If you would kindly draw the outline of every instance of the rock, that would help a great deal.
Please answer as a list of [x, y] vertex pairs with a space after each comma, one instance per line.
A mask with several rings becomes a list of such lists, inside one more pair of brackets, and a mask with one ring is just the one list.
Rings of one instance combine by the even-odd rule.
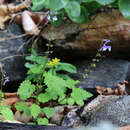
[[79, 116], [78, 116], [76, 112], [77, 111], [77, 109], [78, 108], [74, 109], [69, 112], [68, 112], [66, 116], [65, 115], [61, 125], [63, 126], [70, 127], [79, 127], [83, 125], [81, 120]]
[[43, 38], [47, 39], [48, 41], [50, 38], [50, 31], [51, 33], [51, 38], [59, 53], [57, 54], [61, 55], [72, 56], [77, 58], [78, 55], [81, 58], [83, 56], [89, 57], [96, 54], [97, 50], [101, 47], [103, 38], [104, 39], [110, 39], [111, 41], [110, 45], [112, 46], [112, 52], [109, 54], [114, 57], [130, 57], [129, 53], [130, 49], [129, 43], [130, 41], [130, 20], [127, 19], [123, 17], [119, 11], [120, 10], [114, 10], [105, 12], [98, 13], [98, 14], [93, 16], [89, 22], [85, 24], [76, 24], [66, 20], [61, 26], [57, 28], [52, 25], [50, 25], [46, 28], [44, 30], [42, 34]]
[[[100, 96], [95, 99], [87, 105], [86, 106], [84, 109], [83, 113], [80, 115], [85, 118], [83, 119], [88, 121], [89, 122], [85, 122], [88, 123], [84, 125], [94, 126], [98, 124], [99, 122], [104, 121], [108, 121], [115, 125], [120, 126], [125, 126], [130, 124], [130, 116], [129, 112], [130, 108], [130, 96], [122, 95], [124, 96], [116, 96], [112, 95], [114, 96]], [[90, 113], [90, 116], [88, 117], [89, 114], [87, 113]], [[88, 120], [89, 118], [89, 121]]]
[[100, 122], [100, 124], [99, 124], [95, 127], [83, 127], [75, 129], [76, 130], [117, 130], [117, 127], [112, 124], [109, 122]]
[[[86, 89], [95, 89], [97, 85], [98, 86], [104, 86], [106, 88], [115, 88], [119, 82], [123, 82], [121, 81], [129, 79], [130, 72], [129, 68], [130, 66], [130, 62], [123, 60], [118, 60], [107, 58], [100, 61], [100, 62], [96, 64], [96, 67], [91, 69], [91, 72], [88, 73], [88, 78], [82, 79], [80, 84], [79, 87]], [[90, 64], [90, 61], [89, 61], [86, 60], [74, 63], [77, 66], [78, 72], [73, 78], [80, 80], [81, 78], [85, 72], [85, 68], [86, 70]]]
[[[22, 80], [24, 79], [26, 74], [26, 70], [24, 66], [25, 61], [24, 58], [24, 53], [28, 52], [27, 51], [27, 45], [26, 45], [22, 48], [19, 51], [19, 48], [23, 45], [25, 41], [23, 37], [17, 38], [13, 38], [13, 37], [20, 36], [22, 34], [23, 34], [21, 30], [20, 26], [19, 26], [15, 24], [12, 24], [6, 28], [8, 29], [4, 31], [0, 31], [0, 62], [3, 68], [3, 70], [5, 73], [5, 77], [9, 77], [9, 81], [15, 81]], [[7, 39], [11, 37], [13, 39], [9, 40]]]
[[[66, 118], [70, 117], [68, 115], [72, 115], [73, 111], [72, 113], [73, 109], [75, 113], [75, 109], [76, 110], [80, 107], [78, 106], [73, 106], [65, 105], [61, 105], [63, 106], [58, 106], [54, 107], [55, 111], [55, 114], [51, 117], [50, 121], [52, 124], [61, 125], [61, 123], [64, 122], [64, 118], [63, 120], [64, 116], [66, 116]], [[67, 122], [65, 121], [65, 123], [63, 123], [63, 125], [67, 126], [69, 125], [64, 124]], [[70, 118], [69, 120], [71, 120]], [[66, 114], [67, 113], [67, 116]]]

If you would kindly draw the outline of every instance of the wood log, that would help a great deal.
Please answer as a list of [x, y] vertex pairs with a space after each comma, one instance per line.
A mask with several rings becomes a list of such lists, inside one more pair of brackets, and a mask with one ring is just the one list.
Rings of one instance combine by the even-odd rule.
[[[72, 52], [78, 55], [87, 56], [95, 55], [95, 54], [99, 48], [103, 45], [102, 41], [104, 40], [102, 39], [107, 39], [112, 40], [110, 44], [112, 48], [112, 50], [110, 54], [113, 56], [125, 56], [129, 57], [130, 45], [130, 20], [127, 19], [123, 17], [119, 11], [119, 10], [114, 9], [109, 12], [101, 12], [94, 16], [92, 16], [88, 23], [84, 24], [77, 24], [73, 23], [68, 20], [64, 21], [64, 23], [59, 27], [55, 27], [52, 25], [50, 25], [44, 29], [42, 33], [42, 37], [46, 39], [50, 39], [50, 32], [51, 34], [51, 38], [57, 50], [60, 49], [67, 50], [64, 52]], [[69, 54], [70, 56], [70, 53], [66, 53], [66, 55]], [[60, 50], [60, 54], [61, 56], [61, 52]]]
[[12, 123], [1, 123], [0, 121], [0, 130], [67, 130], [70, 128], [59, 126], [47, 126], [33, 125], [22, 124]]

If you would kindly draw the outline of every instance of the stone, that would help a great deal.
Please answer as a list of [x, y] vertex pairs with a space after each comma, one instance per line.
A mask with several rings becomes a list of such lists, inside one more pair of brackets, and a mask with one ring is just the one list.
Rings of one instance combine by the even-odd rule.
[[[130, 124], [130, 116], [129, 112], [130, 108], [130, 96], [124, 95], [120, 96], [116, 96], [112, 95], [113, 96], [100, 96], [95, 99], [83, 108], [85, 109], [81, 115], [83, 119], [84, 117], [84, 121], [86, 121], [85, 125], [91, 126], [95, 126], [100, 123], [98, 122], [104, 121], [108, 121], [117, 126], [126, 126]], [[89, 113], [91, 114], [88, 114]]]
[[63, 120], [61, 125], [63, 126], [70, 127], [79, 127], [83, 125], [83, 124], [80, 118], [77, 114], [77, 110], [79, 109], [75, 108], [77, 109], [74, 109], [67, 113], [68, 114], [64, 116]]
[[[2, 31], [0, 31], [0, 63], [2, 67], [4, 74], [5, 72], [5, 76], [4, 78], [8, 77], [10, 82], [15, 81], [20, 81], [24, 79], [26, 75], [26, 70], [24, 66], [25, 61], [24, 56], [24, 55], [27, 51], [27, 45], [23, 43], [25, 43], [24, 37], [15, 38], [16, 36], [20, 36], [20, 35], [24, 34], [21, 30], [20, 26], [16, 24], [11, 24], [10, 26], [8, 25], [6, 30]], [[13, 39], [8, 39], [11, 38]], [[24, 44], [25, 46], [22, 45]]]
[[79, 72], [72, 77], [79, 80], [81, 80], [81, 82], [79, 86], [80, 87], [86, 89], [95, 89], [97, 85], [98, 86], [104, 86], [106, 88], [115, 88], [119, 82], [122, 82], [124, 80], [129, 80], [130, 78], [130, 62], [125, 60], [120, 60], [108, 58], [98, 61], [100, 62], [98, 63], [97, 63], [95, 68], [89, 69], [92, 71], [88, 73], [88, 78], [80, 78], [84, 76], [82, 75], [85, 74], [85, 69], [89, 68], [91, 61], [85, 60], [79, 62], [75, 62], [74, 64], [77, 68]]

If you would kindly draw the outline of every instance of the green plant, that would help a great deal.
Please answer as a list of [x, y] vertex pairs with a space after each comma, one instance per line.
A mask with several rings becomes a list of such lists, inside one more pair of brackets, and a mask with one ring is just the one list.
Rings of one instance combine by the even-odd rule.
[[50, 14], [51, 23], [55, 25], [55, 26], [59, 26], [62, 22], [64, 15], [67, 15], [73, 22], [80, 23], [86, 23], [88, 20], [88, 14], [92, 14], [96, 12], [96, 10], [107, 5], [109, 5], [109, 7], [119, 7], [119, 8], [121, 12], [126, 18], [130, 19], [130, 1], [128, 0], [32, 0], [33, 5], [32, 10], [35, 11], [39, 10], [43, 8], [49, 9], [50, 11], [49, 16]]
[[[59, 104], [65, 104], [72, 105], [77, 104], [81, 106], [84, 105], [84, 100], [91, 97], [93, 95], [92, 94], [80, 88], [76, 87], [76, 86], [79, 82], [78, 80], [74, 80], [67, 75], [67, 74], [61, 72], [63, 72], [76, 73], [77, 71], [76, 67], [71, 64], [67, 63], [64, 63], [60, 62], [60, 60], [56, 58], [51, 60], [45, 56], [41, 56], [37, 55], [36, 51], [32, 50], [32, 54], [31, 55], [26, 57], [26, 59], [30, 62], [26, 62], [25, 66], [29, 69], [27, 73], [27, 78], [23, 81], [19, 87], [18, 92], [17, 92], [19, 96], [21, 101], [16, 104], [15, 105], [16, 109], [22, 112], [27, 116], [28, 116], [32, 115], [34, 122], [35, 120], [38, 124], [42, 124], [47, 125], [48, 123], [48, 119], [53, 116], [54, 112], [55, 114], [54, 108], [49, 107], [51, 106], [41, 107], [41, 105], [46, 103], [55, 101]], [[34, 103], [29, 107], [24, 101], [31, 98], [34, 100]]]

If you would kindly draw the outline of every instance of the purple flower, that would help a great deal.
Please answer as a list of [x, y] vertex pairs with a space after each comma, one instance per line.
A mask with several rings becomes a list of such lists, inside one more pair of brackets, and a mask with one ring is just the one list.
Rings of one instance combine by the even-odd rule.
[[105, 50], [111, 51], [111, 46], [107, 46], [105, 45], [111, 41], [109, 39], [105, 39], [102, 41], [105, 41], [104, 45], [98, 50], [101, 51], [107, 51]]
[[[52, 17], [53, 22], [58, 20], [57, 16], [53, 16], [53, 19]], [[50, 15], [48, 14], [47, 18], [50, 22], [51, 18]]]
[[5, 77], [3, 85], [5, 85], [8, 81], [9, 83], [9, 77], [7, 77], [9, 76]]

